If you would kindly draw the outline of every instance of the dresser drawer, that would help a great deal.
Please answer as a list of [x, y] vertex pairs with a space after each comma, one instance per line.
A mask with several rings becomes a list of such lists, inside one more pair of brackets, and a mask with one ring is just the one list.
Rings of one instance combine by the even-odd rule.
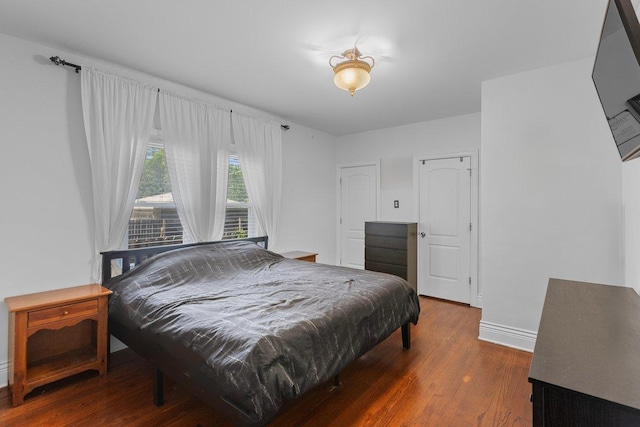
[[365, 261], [365, 269], [371, 271], [381, 272], [395, 275], [400, 277], [406, 280], [408, 279], [408, 271], [406, 266], [395, 265], [378, 262]]
[[398, 249], [406, 251], [408, 248], [408, 239], [404, 237], [376, 236], [377, 235], [365, 235], [365, 247], [374, 247], [394, 249]]
[[392, 249], [376, 247], [371, 247], [365, 246], [365, 261], [368, 261], [381, 263], [397, 265], [403, 266], [407, 266], [407, 250]]
[[85, 301], [38, 310], [30, 311], [28, 314], [28, 327], [32, 327], [45, 324], [59, 321], [64, 319], [94, 314], [98, 312], [98, 303], [96, 299]]
[[407, 224], [399, 223], [370, 222], [365, 222], [365, 235], [385, 236], [406, 238], [408, 233]]

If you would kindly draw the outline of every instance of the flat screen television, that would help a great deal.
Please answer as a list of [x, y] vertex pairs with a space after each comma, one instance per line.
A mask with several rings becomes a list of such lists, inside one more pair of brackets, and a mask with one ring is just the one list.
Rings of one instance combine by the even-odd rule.
[[609, 0], [593, 70], [592, 77], [606, 117], [622, 161], [630, 160], [640, 156], [640, 25], [631, 0]]

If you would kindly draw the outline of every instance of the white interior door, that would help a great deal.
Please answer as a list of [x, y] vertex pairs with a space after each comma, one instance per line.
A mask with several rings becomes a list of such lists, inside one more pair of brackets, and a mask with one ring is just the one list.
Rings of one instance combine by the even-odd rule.
[[341, 238], [340, 265], [355, 268], [364, 269], [364, 221], [375, 221], [377, 214], [377, 169], [375, 165], [366, 165], [364, 166], [342, 167], [340, 171], [340, 185], [341, 203], [340, 222]]
[[470, 303], [471, 253], [470, 249], [471, 235], [471, 164], [470, 157], [458, 157], [446, 159], [427, 160], [419, 163], [419, 246], [420, 250], [418, 290], [420, 294], [466, 303]]

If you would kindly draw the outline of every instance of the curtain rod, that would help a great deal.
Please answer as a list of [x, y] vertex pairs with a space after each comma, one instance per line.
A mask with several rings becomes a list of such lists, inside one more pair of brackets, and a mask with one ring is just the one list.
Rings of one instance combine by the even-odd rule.
[[[75, 68], [75, 72], [78, 73], [82, 68], [80, 65], [74, 64], [66, 61], [62, 59], [58, 56], [53, 56], [49, 58], [56, 66], [68, 66], [74, 68]], [[286, 131], [290, 130], [290, 125], [281, 124], [281, 128]], [[158, 87], [158, 92], [160, 92], [160, 90]]]
[[59, 56], [53, 56], [49, 58], [55, 65], [60, 66], [67, 66], [75, 68], [75, 72], [78, 73], [82, 68], [80, 65], [74, 64], [61, 59]]

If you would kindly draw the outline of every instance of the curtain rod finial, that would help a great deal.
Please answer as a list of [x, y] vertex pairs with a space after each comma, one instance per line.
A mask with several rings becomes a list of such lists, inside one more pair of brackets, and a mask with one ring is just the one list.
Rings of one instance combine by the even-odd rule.
[[71, 63], [61, 59], [59, 56], [53, 56], [49, 58], [55, 65], [60, 66], [69, 66], [75, 68], [75, 72], [77, 73], [81, 70], [81, 66], [76, 64]]

